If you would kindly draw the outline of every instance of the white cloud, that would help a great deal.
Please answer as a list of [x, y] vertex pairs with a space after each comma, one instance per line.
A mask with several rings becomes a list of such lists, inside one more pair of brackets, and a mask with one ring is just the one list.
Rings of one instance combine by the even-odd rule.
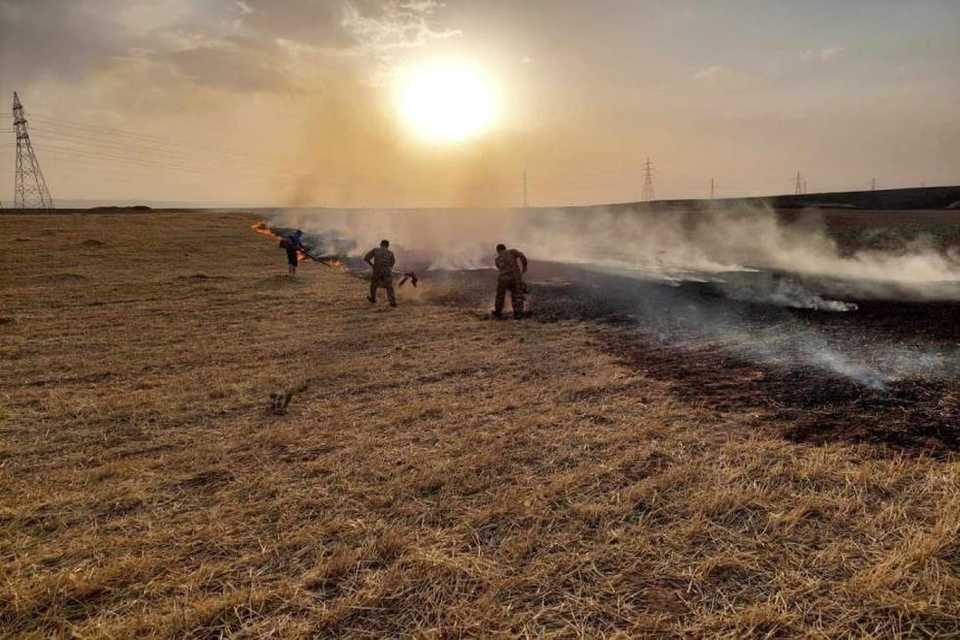
[[815, 50], [813, 49], [803, 51], [800, 56], [801, 60], [808, 61], [814, 61], [827, 62], [832, 60], [843, 54], [846, 50], [846, 47], [838, 46], [834, 47], [827, 47]]
[[392, 50], [422, 46], [432, 40], [451, 38], [461, 34], [460, 30], [436, 30], [430, 23], [435, 10], [443, 5], [432, 0], [411, 0], [404, 2], [392, 1], [384, 4], [378, 16], [365, 15], [353, 5], [348, 5], [341, 24], [359, 43], [360, 47], [377, 56], [386, 57]]
[[697, 80], [716, 81], [731, 74], [731, 70], [729, 68], [722, 65], [711, 65], [696, 72], [693, 76]]
[[820, 49], [819, 56], [822, 61], [827, 61], [832, 59], [840, 55], [846, 51], [845, 47], [832, 47], [828, 48]]

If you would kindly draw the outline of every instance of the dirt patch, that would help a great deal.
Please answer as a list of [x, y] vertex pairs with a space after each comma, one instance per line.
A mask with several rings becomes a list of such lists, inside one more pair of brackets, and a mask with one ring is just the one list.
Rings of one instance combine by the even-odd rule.
[[0, 326], [12, 325], [16, 323], [16, 319], [8, 316], [3, 316], [5, 317], [0, 317]]
[[104, 246], [105, 243], [101, 241], [93, 239], [87, 239], [79, 244], [83, 247], [99, 247]]

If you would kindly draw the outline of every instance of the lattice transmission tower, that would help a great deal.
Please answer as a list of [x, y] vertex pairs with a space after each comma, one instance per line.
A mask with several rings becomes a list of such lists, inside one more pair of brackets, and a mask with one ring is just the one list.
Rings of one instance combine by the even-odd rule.
[[653, 182], [653, 165], [649, 158], [648, 158], [644, 164], [644, 180], [641, 197], [641, 200], [647, 202], [655, 200], [655, 194]]
[[16, 156], [14, 198], [14, 208], [21, 209], [33, 208], [46, 209], [54, 209], [54, 204], [30, 140], [24, 109], [16, 92], [13, 93], [13, 122], [16, 139]]

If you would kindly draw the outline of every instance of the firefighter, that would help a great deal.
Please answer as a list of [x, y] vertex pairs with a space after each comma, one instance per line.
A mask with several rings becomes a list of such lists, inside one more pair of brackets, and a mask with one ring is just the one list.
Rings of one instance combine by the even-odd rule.
[[393, 268], [395, 264], [395, 256], [389, 249], [389, 240], [382, 240], [379, 247], [371, 250], [364, 256], [364, 260], [372, 267], [372, 275], [368, 300], [371, 304], [376, 303], [377, 288], [386, 288], [389, 303], [393, 308], [397, 306], [393, 284]]
[[290, 235], [281, 239], [279, 247], [286, 249], [288, 264], [288, 275], [295, 276], [297, 267], [299, 262], [299, 253], [301, 250], [306, 251], [306, 247], [302, 244], [302, 238], [303, 232], [297, 229]]
[[501, 320], [507, 291], [511, 293], [511, 304], [515, 320], [524, 317], [524, 295], [526, 291], [526, 285], [523, 281], [523, 276], [527, 270], [528, 264], [526, 256], [517, 249], [508, 249], [503, 243], [496, 246], [497, 255], [495, 262], [498, 272], [494, 317]]

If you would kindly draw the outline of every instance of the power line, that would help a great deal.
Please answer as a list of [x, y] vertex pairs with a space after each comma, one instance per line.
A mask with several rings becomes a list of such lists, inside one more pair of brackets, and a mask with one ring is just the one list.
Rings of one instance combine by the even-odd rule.
[[[112, 138], [132, 140], [147, 144], [152, 144], [180, 149], [180, 144], [168, 138], [129, 130], [103, 126], [75, 121], [57, 119], [31, 114], [31, 119], [44, 125], [70, 129], [75, 133], [83, 133], [92, 134], [99, 138], [104, 133], [110, 133]], [[219, 145], [217, 151], [222, 156], [234, 156], [249, 160], [255, 158], [247, 151], [239, 150]]]
[[288, 173], [273, 165], [241, 160], [237, 158], [219, 158], [218, 164], [211, 166], [196, 163], [194, 158], [181, 151], [165, 147], [134, 144], [98, 139], [92, 136], [65, 133], [54, 128], [34, 131], [34, 137], [40, 140], [46, 146], [55, 146], [63, 150], [73, 150], [85, 153], [96, 151], [111, 156], [113, 160], [124, 161], [144, 162], [160, 167], [172, 165], [187, 166], [201, 170], [240, 170], [261, 173], [265, 171], [279, 175]]
[[216, 165], [198, 164], [192, 158], [181, 151], [159, 146], [136, 144], [127, 144], [117, 141], [106, 140], [87, 134], [79, 134], [72, 132], [65, 132], [54, 126], [49, 129], [33, 130], [34, 138], [41, 142], [44, 149], [61, 156], [75, 157], [122, 163], [124, 167], [130, 164], [161, 169], [210, 173], [228, 170], [248, 172], [262, 175], [265, 170], [275, 175], [291, 178], [296, 176], [265, 164], [241, 163], [235, 160], [223, 162]]

